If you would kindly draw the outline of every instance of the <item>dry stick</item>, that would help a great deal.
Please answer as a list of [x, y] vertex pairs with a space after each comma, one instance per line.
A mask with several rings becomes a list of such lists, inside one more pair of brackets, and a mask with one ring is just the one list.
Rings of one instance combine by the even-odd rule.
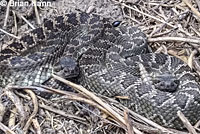
[[[133, 125], [137, 127], [137, 128], [142, 130], [145, 131], [146, 131], [145, 128], [153, 129], [153, 131], [155, 130], [156, 132], [161, 133], [166, 133], [170, 134], [174, 132], [170, 131], [167, 129], [152, 121], [143, 116], [142, 116], [139, 114], [138, 114], [135, 112], [129, 109], [128, 110], [128, 111], [130, 114], [131, 115], [135, 118], [140, 119], [140, 122], [142, 122], [150, 125], [151, 126], [156, 127], [154, 128], [147, 126], [144, 125], [140, 123], [135, 122], [134, 123]], [[116, 105], [115, 102], [112, 101], [112, 99], [106, 97], [106, 100], [107, 98], [110, 103], [111, 103], [111, 102], [115, 104], [115, 105], [114, 109], [119, 109], [121, 110], [127, 108], [121, 104], [120, 103]], [[139, 126], [143, 126], [145, 127], [144, 129]], [[118, 110], [115, 110], [116, 111]], [[138, 125], [135, 125], [136, 124]]]
[[[183, 14], [184, 14], [189, 11], [185, 11], [182, 13], [177, 14], [178, 15], [172, 16], [170, 14], [171, 18], [169, 18], [166, 20], [166, 23], [162, 24], [160, 28], [156, 30], [156, 32], [155, 33], [153, 33], [153, 35], [151, 35], [151, 38], [153, 36], [155, 37], [154, 35], [155, 35], [155, 33], [157, 33], [162, 30], [161, 29], [163, 29], [163, 27], [165, 27], [166, 23], [169, 23], [169, 21], [173, 20], [175, 17], [177, 17]], [[168, 31], [171, 31], [174, 30], [175, 28], [168, 30]], [[166, 33], [165, 31], [164, 33]], [[173, 8], [172, 8], [173, 11]], [[174, 12], [176, 12], [174, 11]], [[160, 34], [160, 33], [159, 34]]]
[[152, 134], [162, 134], [162, 133], [159, 129], [148, 126], [137, 122], [134, 122], [133, 125], [134, 126], [140, 130], [142, 130], [144, 132]]
[[[159, 125], [144, 117], [128, 109], [128, 111], [133, 118], [139, 121], [140, 122], [134, 121], [134, 123], [132, 125], [136, 127], [138, 129], [143, 131], [144, 132], [156, 134], [167, 133], [172, 133], [172, 131], [170, 131]], [[110, 103], [112, 103], [113, 107], [114, 110], [122, 115], [123, 115], [122, 111], [125, 109], [126, 109], [128, 108], [124, 106], [118, 102], [117, 103], [116, 105], [116, 100], [113, 101], [113, 99], [103, 96], [101, 96], [105, 99]], [[149, 124], [148, 126], [144, 124], [144, 123]], [[153, 126], [156, 128], [151, 127]], [[143, 123], [141, 123], [142, 121]], [[152, 126], [149, 126], [150, 125]]]
[[159, 37], [155, 38], [148, 38], [148, 41], [151, 42], [155, 42], [168, 41], [172, 41], [170, 42], [174, 41], [172, 42], [176, 41], [181, 42], [193, 43], [200, 44], [200, 40], [196, 39], [185, 38], [181, 37]]
[[161, 45], [155, 52], [155, 53], [159, 53], [164, 52], [162, 53], [167, 54], [168, 53], [167, 48], [165, 45]]
[[144, 3], [146, 4], [158, 6], [169, 7], [175, 7], [172, 5], [162, 3], [158, 3], [154, 2], [156, 3], [149, 1], [145, 2]]
[[169, 33], [173, 32], [176, 28], [172, 28], [174, 29], [166, 30], [166, 31], [155, 34], [152, 36], [150, 37], [153, 38], [158, 37], [169, 34]]
[[190, 68], [192, 69], [193, 67], [193, 57], [197, 54], [197, 50], [196, 49], [192, 51], [188, 59], [188, 63], [187, 63]]
[[33, 29], [35, 29], [35, 27], [22, 15], [20, 13], [16, 13], [17, 16], [22, 19]]
[[2, 123], [0, 121], [0, 129], [6, 133], [7, 134], [17, 134], [11, 130], [6, 126]]
[[20, 39], [20, 37], [16, 36], [13, 34], [9, 33], [4, 30], [0, 28], [0, 31], [8, 35], [17, 39]]
[[[16, 95], [29, 101], [31, 100], [31, 97], [26, 94], [24, 94], [21, 92], [15, 92]], [[26, 87], [26, 89], [27, 89], [27, 88]]]
[[[45, 90], [47, 90], [47, 92], [52, 93], [54, 93], [64, 95], [70, 96], [70, 95], [74, 96], [76, 94], [74, 93], [62, 90], [60, 90], [48, 87], [48, 86], [41, 85], [40, 87], [41, 87]], [[80, 96], [78, 97], [82, 97], [84, 96]], [[37, 90], [37, 87], [36, 88]]]
[[161, 26], [157, 28], [155, 26], [155, 30], [153, 30], [150, 34], [151, 37], [155, 34], [161, 31], [162, 31], [163, 28], [166, 27], [166, 24], [167, 23], [171, 20], [172, 20], [173, 17], [171, 17], [171, 13], [168, 19], [164, 14], [164, 12], [163, 14], [161, 10], [161, 15], [154, 10], [151, 11], [155, 12], [158, 16], [162, 16], [160, 17], [164, 18], [165, 21], [166, 23], [163, 23], [162, 25], [161, 23]]
[[199, 0], [195, 0], [197, 4], [198, 8], [199, 11], [200, 9], [200, 1]]
[[125, 17], [132, 20], [132, 21], [138, 23], [136, 24], [140, 24], [141, 23], [137, 20], [129, 16], [124, 14], [124, 18]]
[[14, 17], [14, 34], [17, 35], [17, 25], [16, 14], [13, 10], [12, 12]]
[[94, 11], [95, 10], [95, 6], [92, 5], [91, 7], [90, 5], [86, 11], [87, 14], [88, 12], [88, 14]]
[[199, 127], [200, 125], [200, 119], [194, 126], [195, 129], [199, 131], [200, 131]]
[[[154, 134], [177, 134], [175, 133], [180, 134], [187, 134], [189, 133], [173, 129], [168, 128], [168, 129], [165, 128], [144, 117], [138, 114], [133, 111], [128, 109], [128, 111], [132, 117], [133, 118], [137, 120], [140, 119], [138, 123], [137, 121], [132, 124], [134, 126], [140, 130], [143, 130], [141, 131], [149, 133]], [[116, 105], [116, 100], [113, 101], [112, 99], [107, 97], [103, 96], [105, 100], [106, 99], [109, 103], [112, 103], [113, 107], [113, 108], [115, 111], [119, 111], [119, 110], [121, 111], [117, 113], [124, 114], [121, 112], [124, 108], [125, 109], [127, 108], [118, 102], [117, 103]], [[144, 122], [147, 124], [148, 124], [150, 125], [145, 125]], [[141, 123], [142, 122], [144, 123]]]
[[190, 28], [199, 36], [200, 36], [200, 33], [197, 28], [196, 30], [195, 28], [191, 26]]
[[163, 132], [160, 130], [156, 128], [153, 128], [149, 126], [136, 122], [135, 121], [133, 125], [140, 130], [142, 130], [142, 131], [147, 133], [150, 134], [188, 134], [188, 132], [185, 132], [173, 129], [169, 129], [170, 132]]
[[137, 122], [134, 122], [133, 125], [134, 126], [140, 130], [142, 130], [142, 131], [147, 133], [150, 134], [188, 134], [188, 132], [181, 131], [173, 129], [169, 129], [169, 131], [163, 131], [157, 128], [154, 128]]
[[180, 118], [184, 125], [191, 134], [197, 134], [197, 133], [193, 127], [188, 120], [181, 111], [178, 111], [177, 114], [179, 118]]
[[42, 87], [49, 90], [50, 92], [60, 94], [65, 95], [64, 97], [71, 100], [74, 100], [89, 104], [93, 106], [98, 108], [105, 113], [109, 114], [109, 112], [101, 106], [96, 103], [95, 102], [85, 98], [85, 97], [79, 94], [74, 93], [61, 90], [51, 88], [44, 86], [40, 86]]
[[[165, 23], [169, 26], [173, 28], [177, 28], [177, 27], [171, 24], [166, 22], [167, 21], [162, 20], [150, 15], [139, 10], [127, 5], [123, 3], [122, 4], [122, 5], [135, 11], [144, 15], [157, 21], [163, 23]], [[191, 36], [191, 35], [187, 33], [187, 32], [182, 29], [178, 28], [178, 30], [184, 33], [189, 36]]]
[[65, 112], [61, 110], [56, 109], [52, 107], [42, 104], [39, 104], [39, 108], [40, 107], [44, 109], [52, 112], [63, 116], [64, 117], [70, 118], [71, 119], [76, 120], [80, 122], [80, 121], [85, 122], [86, 120], [86, 119], [76, 116], [69, 114], [68, 114]]
[[198, 18], [200, 21], [200, 14], [197, 9], [194, 8], [191, 3], [187, 0], [183, 0], [183, 1], [192, 11]]
[[80, 92], [80, 91], [85, 93], [88, 96], [94, 100], [98, 103], [108, 111], [109, 111], [110, 115], [117, 120], [118, 120], [124, 125], [126, 125], [126, 123], [122, 116], [115, 112], [110, 106], [111, 105], [109, 105], [105, 103], [99, 98], [91, 92], [86, 89], [83, 87], [79, 85], [73, 83], [60, 77], [53, 74], [52, 75], [53, 77], [58, 80], [70, 86]]
[[[0, 122], [2, 122], [4, 114], [5, 114], [6, 110], [5, 106], [3, 105], [1, 99], [0, 102]], [[1, 98], [1, 97], [0, 96], [0, 98]]]
[[[141, 131], [136, 128], [132, 126], [133, 130], [136, 134], [145, 134], [141, 132]], [[131, 133], [129, 134], [133, 134], [135, 133]]]
[[[60, 77], [53, 74], [52, 76], [56, 79], [70, 86], [75, 89], [79, 92], [83, 92], [89, 96], [102, 106], [104, 107], [105, 109], [101, 109], [101, 110], [105, 111], [105, 110], [106, 109], [107, 112], [108, 109], [109, 113], [107, 113], [115, 119], [116, 119], [116, 118], [122, 122], [124, 124], [125, 124], [125, 120], [117, 113], [112, 109], [111, 109], [109, 105], [107, 107], [106, 105], [108, 104], [106, 104], [100, 99], [86, 89], [79, 85], [73, 83]], [[163, 132], [164, 133], [174, 133], [161, 126], [157, 124], [152, 121], [151, 121], [144, 117], [130, 110], [129, 111], [130, 113], [134, 115], [134, 116], [139, 118], [152, 126], [156, 127], [157, 128]], [[90, 104], [89, 102], [88, 104]], [[120, 119], [118, 119], [119, 117]]]
[[75, 94], [75, 93], [65, 91], [56, 89], [50, 88], [46, 86], [41, 85], [41, 87], [31, 86], [25, 86], [22, 88], [23, 87], [16, 86], [12, 86], [13, 88], [18, 89], [25, 89], [23, 88], [27, 89], [37, 89], [39, 91], [45, 91], [45, 90], [49, 92], [54, 93], [65, 95], [67, 98], [68, 99], [74, 100], [90, 104], [91, 105], [98, 108], [109, 115], [110, 115], [108, 111], [104, 108], [93, 101], [90, 100], [83, 97], [83, 96]]
[[22, 103], [18, 97], [18, 96], [15, 95], [12, 90], [12, 87], [7, 86], [9, 87], [5, 88], [5, 93], [8, 97], [14, 104], [16, 107], [19, 114], [21, 118], [20, 119], [20, 123], [22, 127], [24, 126], [24, 122], [26, 118], [26, 112], [25, 111]]
[[154, 127], [159, 129], [160, 130], [164, 133], [168, 133], [169, 134], [174, 133], [165, 128], [150, 120], [134, 112], [130, 110], [129, 111], [133, 116], [137, 117], [143, 121]]
[[[133, 122], [135, 123], [131, 125], [135, 126], [138, 129], [143, 131], [146, 132], [153, 132], [151, 133], [156, 134], [166, 133], [170, 134], [174, 132], [170, 131], [167, 129], [163, 127], [148, 119], [138, 114], [133, 111], [128, 109], [128, 111], [132, 117], [135, 117], [133, 118], [139, 120], [139, 122]], [[126, 109], [128, 108], [124, 106], [118, 102], [117, 103], [116, 105], [116, 100], [113, 101], [113, 99], [103, 96], [102, 95], [107, 102], [112, 103], [113, 109], [122, 115], [123, 115], [122, 111], [125, 109]], [[143, 123], [149, 124], [147, 127], [147, 125], [143, 125], [145, 124]], [[140, 122], [144, 122], [142, 123]]]
[[[59, 130], [63, 128], [64, 129], [64, 128], [63, 125], [64, 127], [64, 122], [62, 122], [59, 120], [54, 118], [54, 116], [52, 116], [51, 121], [51, 125], [53, 129], [58, 131]], [[60, 125], [60, 126], [59, 127], [59, 125]]]
[[128, 134], [133, 134], [134, 132], [137, 134], [137, 132], [135, 132], [138, 130], [140, 132], [137, 128], [136, 130], [136, 131], [134, 131], [133, 130], [133, 126], [132, 128], [131, 122], [129, 116], [129, 114], [127, 109], [125, 109], [124, 112], [124, 118], [126, 122], [127, 130]]
[[41, 131], [41, 129], [37, 119], [33, 119], [32, 121], [33, 125], [36, 130], [36, 134], [42, 134]]
[[29, 94], [31, 97], [33, 102], [34, 108], [32, 113], [25, 125], [23, 129], [24, 133], [25, 134], [27, 134], [25, 133], [29, 130], [28, 129], [32, 122], [32, 120], [36, 115], [38, 111], [38, 103], [36, 95], [33, 93], [33, 91], [25, 89], [25, 92]]
[[139, 10], [127, 5], [123, 3], [122, 4], [122, 5], [133, 10], [142, 14], [157, 21], [160, 22], [165, 23], [170, 26], [174, 28], [176, 27], [171, 24], [166, 22], [167, 21], [162, 20], [150, 15]]
[[8, 3], [6, 11], [6, 14], [3, 27], [6, 27], [7, 26], [7, 22], [9, 14], [11, 2], [14, 0], [10, 0]]
[[37, 3], [36, 0], [33, 0], [35, 13], [37, 22], [40, 26], [41, 25], [41, 21], [40, 20], [38, 11], [37, 7]]
[[[66, 99], [74, 100], [86, 103], [98, 108], [105, 113], [107, 113], [109, 115], [108, 111], [99, 105], [95, 103], [91, 100], [85, 98], [84, 99], [82, 95], [78, 94], [65, 91], [49, 88], [44, 86], [44, 88], [45, 88], [53, 92], [54, 92], [65, 95], [64, 97], [68, 98]], [[147, 132], [151, 132], [156, 134], [157, 133], [169, 133], [171, 132], [162, 127], [157, 124], [154, 123], [154, 124], [149, 120], [150, 121], [145, 121], [149, 119], [140, 118], [143, 117], [139, 115], [135, 115], [137, 113], [134, 113], [135, 118], [136, 117], [137, 117], [153, 126], [157, 127], [155, 128], [153, 128], [136, 122], [135, 121], [133, 125], [139, 129], [144, 131]], [[177, 132], [177, 130], [172, 130], [172, 131], [179, 133], [179, 131]], [[132, 110], [131, 112], [130, 110], [129, 112], [133, 114]], [[181, 132], [180, 133], [186, 134], [187, 133]], [[109, 100], [111, 99], [109, 98], [108, 98]]]
[[11, 111], [11, 113], [9, 117], [8, 126], [10, 128], [14, 127], [15, 125], [16, 117], [17, 113], [17, 109], [15, 108], [14, 107]]
[[[41, 86], [44, 88], [50, 90], [50, 92], [52, 92], [64, 95], [66, 96], [63, 96], [63, 98], [71, 100], [75, 100], [81, 102], [86, 103], [99, 109], [104, 113], [108, 115], [110, 115], [110, 113], [104, 108], [94, 101], [90, 100], [92, 99], [87, 99], [81, 94], [74, 93], [61, 90], [50, 88], [45, 86]], [[118, 124], [120, 123], [115, 120], [114, 121], [114, 122]], [[113, 124], [112, 122], [108, 122], [114, 125], [115, 125], [117, 124]], [[126, 129], [125, 126], [124, 129]], [[118, 126], [119, 128], [119, 125], [117, 125]]]

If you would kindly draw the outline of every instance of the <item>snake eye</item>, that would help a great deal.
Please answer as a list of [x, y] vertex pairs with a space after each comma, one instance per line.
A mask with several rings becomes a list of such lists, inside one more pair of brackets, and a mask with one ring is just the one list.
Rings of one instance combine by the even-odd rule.
[[112, 23], [113, 27], [118, 27], [121, 23], [123, 21], [115, 21]]

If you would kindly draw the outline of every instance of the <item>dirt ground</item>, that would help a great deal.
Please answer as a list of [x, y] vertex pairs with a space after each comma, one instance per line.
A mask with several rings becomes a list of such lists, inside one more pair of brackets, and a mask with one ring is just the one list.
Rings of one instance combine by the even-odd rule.
[[[38, 7], [38, 16], [33, 6], [12, 6], [8, 7], [8, 1], [6, 6], [1, 5], [4, 0], [0, 0], [0, 29], [3, 29], [13, 35], [19, 36], [35, 27], [36, 28], [42, 23], [44, 18], [49, 18], [69, 12], [76, 12], [79, 10], [89, 13], [94, 13], [109, 18], [114, 21], [118, 20], [127, 22], [142, 29], [148, 37], [149, 45], [154, 51], [161, 52], [166, 52], [179, 58], [180, 58], [194, 68], [194, 70], [199, 74], [199, 61], [198, 56], [199, 50], [198, 44], [200, 43], [199, 36], [200, 36], [199, 23], [200, 17], [198, 12], [200, 9], [200, 2], [197, 0], [191, 0], [191, 3], [186, 0], [182, 1], [178, 0], [166, 0], [165, 2], [157, 0], [143, 0], [145, 1], [137, 0], [47, 0], [42, 2], [50, 2], [49, 6]], [[7, 110], [0, 108], [0, 113], [4, 113], [4, 118], [2, 120], [3, 124], [0, 124], [0, 133], [4, 133], [3, 130], [9, 131], [18, 134], [25, 132], [29, 134], [101, 134], [120, 134], [131, 133], [129, 127], [121, 125], [118, 120], [110, 117], [101, 110], [98, 109], [95, 102], [91, 102], [86, 98], [77, 93], [72, 93], [66, 92], [64, 96], [57, 96], [49, 100], [43, 98], [39, 96], [35, 97], [34, 93], [27, 91], [22, 92], [13, 92], [11, 93], [16, 94], [23, 105], [24, 112], [20, 113], [18, 108], [17, 110], [12, 102], [3, 102]], [[173, 133], [188, 133], [174, 130], [167, 130], [164, 128], [158, 128], [138, 123], [133, 124], [137, 129], [131, 130], [138, 134], [141, 132], [154, 134], [155, 133], [165, 133], [165, 131], [173, 131]], [[1, 31], [0, 31], [0, 48], [4, 47], [11, 41], [15, 38]], [[120, 109], [120, 104], [117, 104], [119, 109], [114, 109], [124, 117], [124, 108]], [[9, 126], [10, 129], [7, 128], [3, 126]], [[136, 118], [132, 116], [131, 120]], [[27, 18], [26, 22], [23, 18]], [[108, 100], [112, 102], [114, 100]], [[16, 0], [15, 2], [20, 2]], [[8, 9], [10, 10], [8, 14]]]

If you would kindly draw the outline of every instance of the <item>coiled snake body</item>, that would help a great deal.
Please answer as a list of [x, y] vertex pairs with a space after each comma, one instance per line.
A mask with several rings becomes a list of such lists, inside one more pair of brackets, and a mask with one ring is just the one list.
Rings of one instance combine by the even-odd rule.
[[121, 103], [136, 112], [164, 126], [175, 128], [182, 129], [183, 125], [177, 115], [178, 110], [182, 111], [192, 124], [196, 123], [200, 118], [200, 98], [199, 85], [194, 74], [187, 65], [180, 60], [172, 56], [162, 54], [148, 53], [147, 40], [145, 35], [136, 27], [121, 25], [117, 26], [113, 25], [107, 18], [103, 18], [97, 15], [82, 12], [80, 13], [72, 13], [57, 17], [53, 19], [45, 20], [43, 26], [33, 30], [12, 43], [0, 52], [0, 87], [3, 88], [10, 83], [16, 85], [24, 86], [31, 85], [40, 85], [46, 82], [50, 78], [52, 73], [55, 72], [65, 77], [68, 75], [67, 71], [71, 71], [73, 65], [67, 64], [68, 58], [75, 60], [79, 64], [80, 72], [79, 79], [81, 84], [90, 90], [100, 94], [112, 97], [117, 95], [124, 96], [128, 96], [130, 100], [120, 100]]

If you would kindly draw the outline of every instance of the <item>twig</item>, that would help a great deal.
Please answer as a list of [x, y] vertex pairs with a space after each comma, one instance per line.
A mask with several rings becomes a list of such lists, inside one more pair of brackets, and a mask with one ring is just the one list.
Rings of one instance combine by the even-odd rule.
[[6, 126], [0, 122], [0, 129], [6, 133], [7, 134], [17, 134], [11, 130]]
[[163, 45], [159, 47], [155, 52], [155, 53], [159, 53], [164, 52], [162, 53], [167, 54], [167, 49], [165, 45]]
[[[85, 98], [82, 94], [79, 94], [65, 91], [51, 88], [44, 86], [43, 86], [44, 88], [50, 90], [51, 92], [58, 93], [64, 95], [62, 98], [65, 98], [69, 100], [73, 100], [81, 102], [86, 103], [99, 109], [104, 113], [111, 116], [112, 118], [112, 115], [104, 108], [100, 105], [94, 101], [90, 99]], [[113, 121], [118, 124], [119, 124], [119, 125], [116, 126], [120, 127], [120, 124], [115, 120]], [[116, 124], [113, 124], [112, 122], [108, 122], [114, 125], [116, 125]], [[91, 112], [93, 111], [88, 110]], [[126, 129], [125, 127], [122, 128]]]
[[0, 28], [0, 31], [8, 35], [17, 39], [20, 39], [20, 37], [16, 36], [13, 34], [9, 33], [4, 30]]
[[78, 91], [79, 93], [80, 91], [85, 93], [86, 94], [98, 103], [108, 111], [109, 111], [110, 115], [117, 120], [118, 120], [125, 125], [126, 123], [122, 116], [120, 115], [113, 110], [109, 105], [105, 103], [99, 98], [91, 92], [86, 89], [83, 87], [79, 85], [73, 83], [60, 77], [53, 74], [52, 76], [56, 79], [72, 87]]
[[18, 97], [18, 96], [15, 95], [12, 90], [12, 87], [9, 86], [5, 88], [5, 93], [10, 99], [14, 104], [16, 107], [19, 114], [21, 118], [20, 119], [20, 123], [22, 127], [24, 126], [24, 122], [26, 119], [26, 113], [24, 109], [23, 105]]
[[43, 104], [39, 104], [39, 108], [40, 107], [47, 110], [52, 112], [63, 116], [68, 118], [81, 122], [79, 121], [85, 122], [86, 120], [86, 119], [76, 116], [68, 114], [65, 112], [61, 110], [57, 109], [54, 108]]
[[197, 50], [196, 49], [192, 51], [188, 59], [188, 65], [192, 70], [193, 66], [193, 59], [196, 54], [197, 54]]
[[12, 12], [14, 17], [14, 34], [17, 35], [17, 25], [16, 14], [13, 10]]
[[148, 38], [148, 41], [151, 42], [157, 42], [166, 41], [170, 41], [173, 42], [171, 41], [175, 42], [173, 41], [182, 42], [193, 43], [200, 44], [200, 40], [196, 39], [187, 38], [179, 37], [159, 37], [155, 38]]
[[141, 23], [137, 20], [127, 15], [125, 15], [123, 16], [129, 19], [130, 19], [138, 24], [139, 24]]
[[197, 133], [193, 127], [188, 120], [181, 111], [178, 111], [177, 114], [179, 118], [180, 118], [184, 125], [191, 134], [197, 134]]
[[199, 127], [200, 125], [200, 119], [194, 126], [195, 129], [199, 131], [200, 131]]
[[93, 5], [91, 5], [91, 7], [90, 5], [86, 11], [86, 13], [90, 13], [94, 11], [95, 10], [95, 6]]
[[[107, 110], [110, 112], [109, 116], [110, 115], [115, 119], [119, 120], [121, 122], [125, 125], [126, 125], [126, 123], [124, 119], [122, 119], [121, 115], [120, 115], [117, 113], [112, 109], [111, 108], [108, 104], [105, 104], [102, 100], [97, 97], [92, 93], [90, 92], [86, 89], [79, 85], [73, 83], [60, 77], [53, 74], [52, 76], [56, 79], [70, 86], [75, 89], [79, 92], [81, 92], [79, 91], [83, 92], [89, 96], [94, 100], [97, 102]], [[157, 124], [151, 121], [140, 115], [135, 113], [130, 110], [129, 111], [130, 113], [137, 116], [138, 117], [149, 124], [159, 129], [164, 133], [172, 133], [172, 132]]]
[[198, 8], [199, 11], [200, 9], [200, 1], [199, 0], [195, 0], [197, 4]]
[[14, 0], [9, 0], [7, 7], [6, 12], [4, 23], [3, 27], [6, 27], [7, 26], [7, 22], [10, 10], [11, 1], [12, 3], [13, 1]]
[[[64, 124], [65, 123], [59, 120], [54, 118], [54, 116], [52, 116], [51, 119], [51, 125], [53, 129], [58, 131], [59, 129], [63, 128]], [[60, 123], [60, 127], [59, 125]]]
[[200, 36], [200, 31], [199, 33], [198, 29], [193, 28], [195, 27], [189, 27], [199, 36]]
[[[173, 28], [177, 28], [177, 27], [171, 24], [166, 22], [166, 21], [159, 19], [158, 18], [143, 12], [139, 10], [127, 5], [123, 3], [122, 4], [122, 5], [135, 11], [141, 14], [153, 19], [159, 22], [166, 24], [171, 27]], [[191, 35], [182, 29], [178, 28], [178, 30], [184, 33], [189, 36], [191, 36]]]
[[0, 122], [2, 122], [4, 114], [5, 114], [6, 110], [4, 109], [6, 109], [4, 105], [3, 106], [1, 99], [0, 102]]
[[148, 17], [153, 19], [159, 22], [164, 23], [165, 23], [170, 26], [174, 28], [176, 26], [171, 25], [173, 24], [167, 23], [165, 22], [167, 21], [162, 20], [148, 14], [138, 10], [139, 9], [136, 9], [123, 3], [122, 2], [122, 6], [124, 6], [133, 10], [146, 16], [148, 16]]
[[[129, 116], [128, 111], [126, 108], [124, 111], [124, 118], [126, 122], [127, 130], [128, 134], [134, 134], [133, 127], [132, 128], [131, 122]], [[139, 131], [139, 130], [138, 129], [138, 131]]]
[[[129, 115], [131, 115], [130, 119], [138, 120], [133, 122], [135, 123], [131, 124], [140, 130], [142, 130], [142, 131], [154, 134], [167, 134], [165, 133], [172, 134], [172, 133], [174, 134], [173, 132], [161, 126], [156, 123], [155, 123], [152, 121], [138, 114], [133, 111], [128, 109]], [[115, 100], [112, 99], [104, 96], [101, 96], [102, 98], [111, 104], [112, 104], [112, 108], [117, 112], [122, 115], [123, 115], [123, 110], [128, 108], [124, 106], [120, 103]], [[150, 124], [148, 125], [143, 125], [145, 124]], [[149, 127], [152, 126], [154, 127]]]
[[41, 131], [41, 129], [37, 119], [32, 119], [32, 121], [33, 125], [36, 130], [36, 134], [42, 134]]
[[15, 126], [16, 117], [17, 113], [17, 109], [15, 108], [13, 108], [10, 115], [8, 123], [8, 127], [11, 128], [14, 126]]
[[128, 110], [129, 109], [125, 109], [124, 114], [124, 118], [126, 122], [127, 130], [128, 134], [134, 134], [134, 132], [137, 134], [143, 134], [143, 133], [133, 126], [130, 120]]
[[187, 0], [183, 0], [183, 1], [192, 11], [198, 18], [200, 21], [200, 14], [198, 10], [193, 7], [191, 3]]
[[38, 111], [38, 102], [35, 94], [30, 90], [25, 89], [25, 92], [29, 94], [31, 96], [33, 103], [34, 108], [32, 114], [30, 116], [23, 129], [24, 133], [25, 134], [27, 134], [25, 133], [29, 130], [28, 129], [32, 122], [32, 120], [36, 115]]
[[[93, 101], [89, 99], [87, 99], [79, 94], [76, 94], [74, 93], [61, 90], [50, 88], [46, 86], [41, 85], [41, 87], [31, 86], [22, 86], [24, 87], [16, 86], [12, 86], [13, 88], [21, 90], [19, 89], [30, 89], [34, 90], [37, 89], [37, 90], [42, 92], [46, 91], [44, 92], [48, 91], [46, 92], [50, 93], [48, 92], [60, 94], [62, 95], [65, 95], [66, 98], [69, 99], [78, 101], [90, 104], [91, 105], [98, 108], [109, 115], [109, 112], [101, 106], [96, 103]], [[25, 96], [24, 98], [26, 98]]]
[[136, 117], [140, 118], [142, 120], [152, 126], [159, 129], [160, 130], [162, 131], [160, 132], [166, 133], [166, 132], [170, 134], [174, 133], [165, 128], [150, 120], [134, 112], [130, 110], [129, 111], [130, 113]]
[[36, 0], [33, 0], [35, 13], [37, 22], [40, 26], [41, 25], [41, 21], [40, 20], [38, 11], [37, 7], [37, 3]]
[[18, 17], [22, 19], [33, 29], [35, 29], [35, 28], [24, 16], [19, 13], [16, 13]]

